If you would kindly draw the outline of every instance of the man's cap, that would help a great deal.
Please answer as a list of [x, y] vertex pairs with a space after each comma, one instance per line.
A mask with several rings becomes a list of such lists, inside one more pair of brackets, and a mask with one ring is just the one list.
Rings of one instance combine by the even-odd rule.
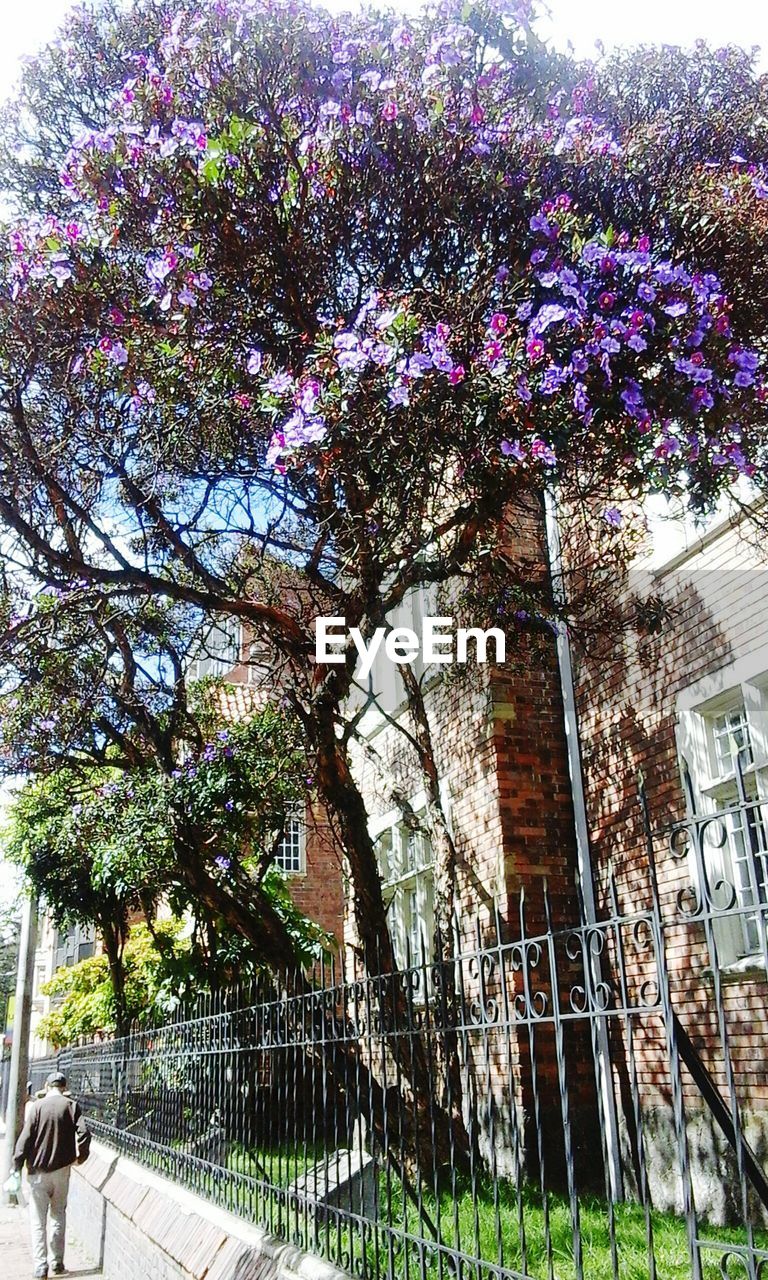
[[65, 1076], [60, 1072], [56, 1071], [49, 1074], [46, 1080], [46, 1086], [62, 1087], [66, 1086], [67, 1081]]

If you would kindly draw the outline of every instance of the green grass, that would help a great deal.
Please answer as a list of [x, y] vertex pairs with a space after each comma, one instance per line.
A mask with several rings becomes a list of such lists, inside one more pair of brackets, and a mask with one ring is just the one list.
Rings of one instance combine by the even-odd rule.
[[[195, 1189], [231, 1210], [310, 1252], [320, 1253], [336, 1265], [355, 1274], [399, 1280], [420, 1280], [422, 1269], [419, 1246], [407, 1236], [432, 1240], [430, 1229], [395, 1174], [378, 1173], [379, 1208], [376, 1222], [362, 1227], [341, 1213], [319, 1218], [304, 1213], [302, 1205], [290, 1196], [290, 1187], [305, 1170], [324, 1159], [322, 1149], [293, 1152], [230, 1150], [227, 1163], [230, 1179], [209, 1173], [190, 1179]], [[545, 1202], [537, 1188], [525, 1186], [519, 1196], [512, 1183], [500, 1180], [495, 1190], [489, 1177], [481, 1179], [473, 1191], [468, 1179], [439, 1190], [422, 1190], [421, 1210], [438, 1227], [444, 1250], [427, 1249], [423, 1264], [424, 1280], [495, 1280], [495, 1266], [542, 1280], [575, 1280], [572, 1218], [567, 1197], [548, 1193]], [[606, 1202], [596, 1197], [582, 1197], [579, 1206], [584, 1276], [589, 1280], [614, 1280], [609, 1219]], [[617, 1206], [613, 1219], [620, 1280], [649, 1280], [645, 1213], [640, 1205], [630, 1203]], [[691, 1270], [685, 1221], [672, 1214], [652, 1211], [651, 1225], [658, 1280], [690, 1280]], [[746, 1245], [746, 1233], [739, 1229], [700, 1225], [700, 1237], [724, 1245]], [[722, 1251], [702, 1249], [704, 1280], [723, 1280]], [[449, 1251], [454, 1249], [481, 1262], [464, 1264], [459, 1277]], [[747, 1269], [734, 1257], [726, 1275], [742, 1280]], [[756, 1232], [756, 1247], [768, 1251], [768, 1232]], [[522, 1217], [525, 1253], [522, 1248], [519, 1222]]]

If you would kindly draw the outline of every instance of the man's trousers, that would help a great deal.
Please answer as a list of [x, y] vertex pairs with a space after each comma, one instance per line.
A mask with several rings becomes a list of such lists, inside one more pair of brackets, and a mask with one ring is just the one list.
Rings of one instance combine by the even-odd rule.
[[30, 1202], [29, 1207], [34, 1270], [37, 1274], [46, 1272], [49, 1265], [47, 1235], [47, 1223], [49, 1213], [51, 1221], [50, 1266], [63, 1264], [66, 1223], [66, 1209], [70, 1177], [70, 1166], [51, 1172], [36, 1172], [29, 1175]]

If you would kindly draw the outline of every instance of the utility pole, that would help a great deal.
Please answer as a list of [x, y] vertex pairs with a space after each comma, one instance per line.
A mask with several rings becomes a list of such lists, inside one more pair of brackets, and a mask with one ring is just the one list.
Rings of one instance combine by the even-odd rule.
[[29, 1044], [37, 930], [38, 901], [36, 896], [25, 899], [18, 960], [13, 1029], [13, 1035], [5, 1122], [6, 1130], [0, 1185], [5, 1182], [13, 1167], [13, 1151], [23, 1120], [29, 1064]]

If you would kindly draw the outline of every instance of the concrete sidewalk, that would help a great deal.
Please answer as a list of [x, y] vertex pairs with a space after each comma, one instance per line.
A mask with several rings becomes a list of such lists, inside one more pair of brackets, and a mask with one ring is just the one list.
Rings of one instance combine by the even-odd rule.
[[[28, 1280], [33, 1274], [27, 1207], [0, 1205], [0, 1272], [4, 1280]], [[65, 1262], [68, 1275], [84, 1278], [101, 1276], [101, 1272], [88, 1266], [76, 1245], [68, 1240], [65, 1253]]]

